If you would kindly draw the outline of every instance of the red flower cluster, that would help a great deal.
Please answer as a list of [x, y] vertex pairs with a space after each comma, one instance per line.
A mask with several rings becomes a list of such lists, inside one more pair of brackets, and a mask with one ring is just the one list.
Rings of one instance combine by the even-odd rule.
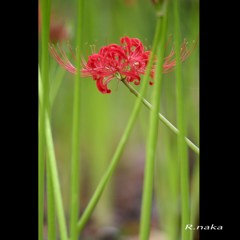
[[[96, 82], [98, 90], [102, 93], [110, 93], [111, 91], [107, 86], [110, 81], [114, 78], [121, 80], [125, 79], [128, 82], [132, 82], [136, 85], [140, 84], [140, 75], [144, 74], [149, 59], [150, 51], [146, 51], [143, 45], [139, 39], [135, 38], [124, 37], [120, 39], [120, 45], [116, 44], [111, 44], [107, 46], [101, 48], [99, 52], [95, 53], [88, 57], [87, 63], [83, 58], [82, 63], [81, 73], [82, 77], [92, 77]], [[64, 51], [59, 47], [59, 54], [53, 46], [50, 46], [50, 51], [52, 55], [55, 59], [63, 68], [72, 73], [76, 73], [77, 69], [71, 63], [67, 57]], [[173, 49], [169, 56], [165, 58], [163, 69], [164, 73], [170, 72], [174, 68], [176, 64], [176, 60], [174, 58], [175, 53]], [[187, 49], [185, 40], [181, 49], [181, 61], [183, 61], [190, 55], [191, 51]], [[156, 59], [151, 72], [151, 76], [153, 79], [156, 65]], [[71, 53], [75, 56], [70, 48]]]
[[129, 82], [134, 82], [137, 86], [140, 82], [140, 74], [144, 74], [147, 65], [150, 52], [144, 50], [144, 47], [139, 39], [133, 38], [125, 37], [120, 39], [121, 45], [111, 44], [100, 49], [99, 53], [89, 56], [87, 63], [83, 61], [83, 66], [82, 73], [85, 77], [92, 76], [96, 83], [99, 90], [103, 93], [110, 93], [111, 91], [107, 88], [107, 84], [115, 77], [121, 80], [124, 78]]

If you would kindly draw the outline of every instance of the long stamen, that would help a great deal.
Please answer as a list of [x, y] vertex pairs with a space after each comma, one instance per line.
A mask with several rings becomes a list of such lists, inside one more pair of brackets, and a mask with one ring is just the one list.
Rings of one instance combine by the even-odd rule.
[[71, 73], [75, 74], [76, 73], [76, 69], [71, 63], [68, 59], [66, 55], [62, 49], [58, 46], [58, 48], [60, 52], [61, 56], [58, 53], [53, 45], [49, 45], [50, 52], [51, 54], [54, 58], [59, 64], [61, 66], [66, 70], [70, 72]]
[[64, 59], [66, 63], [67, 62], [68, 64], [69, 60], [66, 54], [63, 50], [59, 43], [58, 42], [57, 46], [60, 53], [63, 58], [63, 61]]
[[67, 41], [67, 46], [72, 55], [72, 56], [76, 61], [76, 56], [71, 47], [70, 43], [68, 42]]

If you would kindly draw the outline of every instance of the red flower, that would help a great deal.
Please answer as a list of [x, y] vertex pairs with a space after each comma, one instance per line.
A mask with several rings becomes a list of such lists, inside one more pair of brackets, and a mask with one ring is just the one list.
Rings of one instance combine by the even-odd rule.
[[[50, 28], [49, 37], [51, 42], [55, 43], [59, 41], [67, 40], [70, 37], [69, 30], [63, 22], [61, 18], [54, 12], [51, 13], [50, 22]], [[38, 10], [38, 31], [40, 37], [42, 29], [41, 9], [39, 5]]]
[[83, 61], [83, 67], [82, 72], [83, 76], [92, 76], [96, 83], [99, 90], [103, 93], [110, 93], [111, 91], [107, 88], [107, 84], [115, 77], [121, 80], [124, 78], [129, 82], [134, 82], [137, 86], [140, 82], [140, 74], [144, 74], [146, 66], [147, 65], [150, 52], [144, 50], [144, 47], [139, 39], [133, 38], [125, 37], [120, 39], [121, 45], [111, 44], [100, 49], [99, 53], [89, 56], [87, 63]]
[[[110, 93], [111, 91], [107, 86], [110, 81], [114, 78], [121, 80], [125, 78], [127, 82], [132, 82], [136, 85], [140, 84], [140, 75], [145, 74], [145, 70], [149, 59], [150, 51], [146, 51], [143, 45], [139, 39], [135, 38], [124, 37], [120, 39], [120, 45], [116, 44], [111, 44], [107, 46], [101, 48], [98, 53], [95, 53], [89, 56], [87, 63], [83, 58], [81, 64], [81, 73], [82, 77], [92, 77], [96, 82], [97, 87], [100, 92], [105, 93]], [[51, 45], [50, 50], [52, 55], [59, 64], [65, 69], [73, 74], [77, 71], [76, 67], [72, 65], [65, 53], [59, 46], [59, 52]], [[176, 64], [176, 60], [173, 58], [175, 54], [174, 50], [172, 50], [169, 56], [165, 58], [163, 69], [164, 73], [170, 72], [174, 68]], [[186, 45], [186, 41], [184, 41], [181, 51], [181, 61], [183, 61], [190, 55], [191, 51], [187, 49]], [[155, 73], [156, 59], [151, 72], [151, 76], [153, 79]], [[75, 58], [73, 51], [69, 48], [74, 58]], [[150, 82], [151, 86], [154, 83]]]
[[[81, 73], [83, 77], [92, 77], [96, 82], [96, 84], [100, 92], [105, 93], [109, 93], [112, 91], [106, 86], [113, 78], [117, 78], [121, 81], [124, 77], [128, 82], [134, 82], [137, 86], [140, 82], [140, 75], [145, 73], [145, 69], [147, 65], [150, 51], [145, 51], [143, 45], [139, 39], [135, 38], [124, 37], [120, 39], [121, 45], [115, 44], [111, 44], [107, 46], [101, 48], [99, 52], [95, 53], [88, 57], [87, 63], [83, 58], [82, 61], [82, 66]], [[61, 58], [55, 48], [51, 46], [50, 51], [51, 53], [58, 63], [68, 71], [72, 73], [76, 73], [76, 69], [71, 63], [64, 52], [60, 47], [59, 50]]]

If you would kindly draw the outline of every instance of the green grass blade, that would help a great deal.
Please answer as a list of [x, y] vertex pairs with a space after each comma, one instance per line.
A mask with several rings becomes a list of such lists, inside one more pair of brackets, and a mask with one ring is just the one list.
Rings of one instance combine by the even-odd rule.
[[[194, 225], [195, 226], [198, 224], [197, 219], [198, 221], [199, 211], [199, 161], [196, 161], [195, 164], [193, 172], [192, 182], [191, 187], [191, 219], [190, 223]], [[194, 231], [191, 231], [191, 238], [189, 239], [193, 239], [194, 235]]]
[[47, 210], [48, 232], [48, 239], [56, 239], [56, 234], [55, 215], [55, 210], [54, 197], [52, 180], [50, 166], [49, 160], [47, 158], [46, 163], [46, 169], [47, 187]]
[[43, 235], [44, 207], [44, 160], [45, 156], [44, 151], [45, 142], [44, 131], [44, 116], [43, 111], [40, 110], [40, 107], [39, 110], [39, 125], [38, 130], [39, 134], [38, 147], [38, 238], [39, 240], [43, 240]]
[[143, 191], [141, 212], [140, 227], [140, 240], [148, 240], [150, 231], [151, 220], [152, 204], [153, 187], [154, 171], [154, 162], [156, 150], [157, 141], [158, 137], [158, 114], [160, 107], [160, 95], [161, 91], [162, 79], [163, 75], [162, 75], [164, 55], [164, 48], [166, 40], [167, 22], [167, 8], [163, 19], [161, 41], [157, 51], [157, 60], [158, 58], [157, 64], [154, 81], [154, 86], [152, 98], [153, 106], [154, 106], [150, 112], [150, 117], [148, 137], [147, 142], [146, 157], [146, 161], [144, 175], [144, 180]]
[[77, 38], [78, 50], [76, 54], [77, 60], [76, 62], [78, 70], [75, 79], [74, 89], [73, 110], [73, 114], [72, 137], [72, 148], [71, 171], [71, 191], [70, 214], [70, 236], [71, 240], [78, 240], [78, 235], [77, 227], [79, 208], [79, 193], [80, 179], [79, 175], [80, 169], [79, 171], [80, 161], [80, 134], [81, 128], [80, 130], [81, 122], [80, 124], [81, 104], [81, 90], [82, 92], [81, 82], [82, 80], [80, 76], [80, 66], [83, 42], [83, 28], [84, 0], [77, 0], [77, 17], [78, 15], [77, 22], [78, 20], [77, 29]]
[[177, 120], [177, 124], [179, 129], [178, 140], [178, 153], [180, 164], [180, 174], [181, 196], [181, 229], [182, 239], [186, 240], [190, 240], [190, 231], [185, 230], [186, 225], [190, 223], [190, 211], [189, 178], [189, 168], [187, 150], [187, 146], [185, 141], [186, 129], [186, 125], [184, 113], [184, 101], [182, 71], [180, 55], [180, 51], [181, 47], [180, 42], [180, 33], [179, 10], [179, 1], [175, 0], [173, 5], [174, 9], [174, 31], [175, 37], [176, 65], [176, 69], [175, 73], [176, 77], [176, 90]]
[[48, 67], [48, 43], [49, 39], [50, 19], [50, 1], [44, 0], [40, 0], [41, 22], [41, 57], [40, 61], [43, 81], [43, 89], [42, 104], [42, 108], [39, 108], [39, 145], [38, 166], [39, 164], [38, 175], [39, 179], [38, 180], [39, 187], [38, 202], [38, 218], [39, 230], [38, 228], [39, 234], [39, 240], [43, 240], [43, 228], [44, 206], [44, 173], [45, 151], [45, 126], [44, 122], [45, 116], [45, 109], [48, 109], [49, 103], [49, 96]]
[[57, 169], [56, 160], [54, 150], [53, 140], [51, 130], [49, 115], [47, 111], [43, 109], [43, 86], [40, 71], [39, 72], [39, 99], [40, 107], [41, 111], [45, 111], [44, 127], [45, 127], [46, 146], [48, 155], [48, 159], [51, 172], [52, 182], [54, 192], [54, 198], [56, 206], [57, 213], [59, 225], [61, 239], [63, 240], [67, 240], [67, 230], [65, 218], [64, 213], [63, 203], [62, 200], [60, 187]]

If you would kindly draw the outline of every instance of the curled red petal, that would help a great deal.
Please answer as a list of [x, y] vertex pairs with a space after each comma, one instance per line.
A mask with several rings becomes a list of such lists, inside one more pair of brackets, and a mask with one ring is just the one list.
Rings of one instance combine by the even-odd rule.
[[112, 90], [108, 89], [107, 85], [103, 83], [103, 79], [102, 78], [98, 78], [100, 79], [96, 80], [96, 85], [99, 91], [104, 94], [111, 93], [111, 91]]

